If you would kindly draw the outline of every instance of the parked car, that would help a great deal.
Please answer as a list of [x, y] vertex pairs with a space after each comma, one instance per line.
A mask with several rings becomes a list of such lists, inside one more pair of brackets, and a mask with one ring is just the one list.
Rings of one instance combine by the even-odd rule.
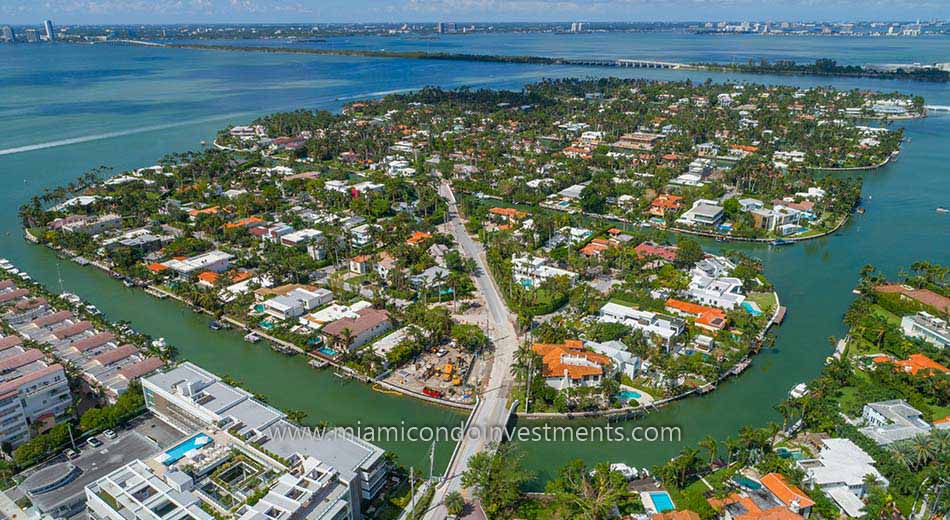
[[109, 439], [115, 439], [117, 436], [116, 432], [110, 429], [108, 429], [104, 432], [104, 436], [108, 438]]
[[67, 459], [74, 459], [79, 456], [78, 452], [70, 448], [71, 449], [68, 449], [64, 452]]
[[103, 442], [96, 437], [90, 437], [87, 442], [89, 445], [95, 448], [102, 446]]

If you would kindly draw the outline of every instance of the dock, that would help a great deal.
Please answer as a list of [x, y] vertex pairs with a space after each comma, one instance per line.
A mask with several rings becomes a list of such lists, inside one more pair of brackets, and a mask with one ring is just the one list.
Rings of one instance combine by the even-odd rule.
[[779, 306], [779, 307], [774, 319], [774, 323], [781, 325], [784, 320], [787, 310], [786, 306]]

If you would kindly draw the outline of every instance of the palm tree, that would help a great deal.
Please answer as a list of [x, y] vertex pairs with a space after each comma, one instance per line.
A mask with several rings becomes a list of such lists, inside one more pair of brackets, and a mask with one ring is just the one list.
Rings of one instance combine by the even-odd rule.
[[920, 434], [909, 440], [909, 447], [912, 457], [911, 459], [915, 467], [919, 468], [924, 466], [936, 456], [937, 452], [937, 447], [929, 435]]
[[732, 458], [738, 448], [739, 449], [742, 445], [739, 440], [732, 437], [728, 437], [724, 442], [726, 448], [727, 460], [727, 465], [731, 465], [732, 461]]
[[715, 438], [709, 435], [697, 443], [700, 447], [706, 450], [709, 456], [709, 465], [711, 466], [714, 460], [717, 453], [717, 442]]
[[340, 351], [345, 354], [349, 353], [353, 340], [352, 331], [347, 326], [341, 330], [340, 334], [336, 336], [335, 341], [335, 346], [339, 347]]

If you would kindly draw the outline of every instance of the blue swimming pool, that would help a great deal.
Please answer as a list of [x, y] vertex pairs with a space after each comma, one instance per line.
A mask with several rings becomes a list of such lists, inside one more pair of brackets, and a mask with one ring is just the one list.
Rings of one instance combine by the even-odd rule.
[[652, 501], [657, 512], [663, 512], [675, 509], [674, 505], [669, 494], [665, 492], [654, 492], [649, 494]]
[[324, 356], [331, 357], [331, 358], [337, 356], [337, 351], [331, 348], [327, 347], [323, 347], [319, 349], [318, 348], [318, 352], [324, 355]]
[[642, 396], [638, 392], [630, 390], [623, 390], [617, 394], [618, 399], [623, 402], [627, 402], [631, 400], [639, 399]]
[[754, 302], [746, 301], [742, 301], [741, 305], [746, 312], [753, 316], [758, 316], [762, 314], [762, 312]]
[[189, 452], [196, 449], [200, 449], [210, 445], [213, 441], [208, 435], [200, 433], [166, 451], [164, 459], [162, 463], [167, 466], [171, 465], [184, 457]]

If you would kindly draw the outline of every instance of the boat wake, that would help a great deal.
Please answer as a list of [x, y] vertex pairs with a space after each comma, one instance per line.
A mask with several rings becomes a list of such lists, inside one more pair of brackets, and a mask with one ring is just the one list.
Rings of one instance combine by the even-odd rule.
[[242, 112], [196, 119], [171, 123], [139, 127], [126, 130], [96, 134], [15, 147], [0, 150], [0, 156], [27, 152], [64, 146], [137, 134], [205, 123], [237, 117], [241, 117], [253, 114], [253, 112]]

